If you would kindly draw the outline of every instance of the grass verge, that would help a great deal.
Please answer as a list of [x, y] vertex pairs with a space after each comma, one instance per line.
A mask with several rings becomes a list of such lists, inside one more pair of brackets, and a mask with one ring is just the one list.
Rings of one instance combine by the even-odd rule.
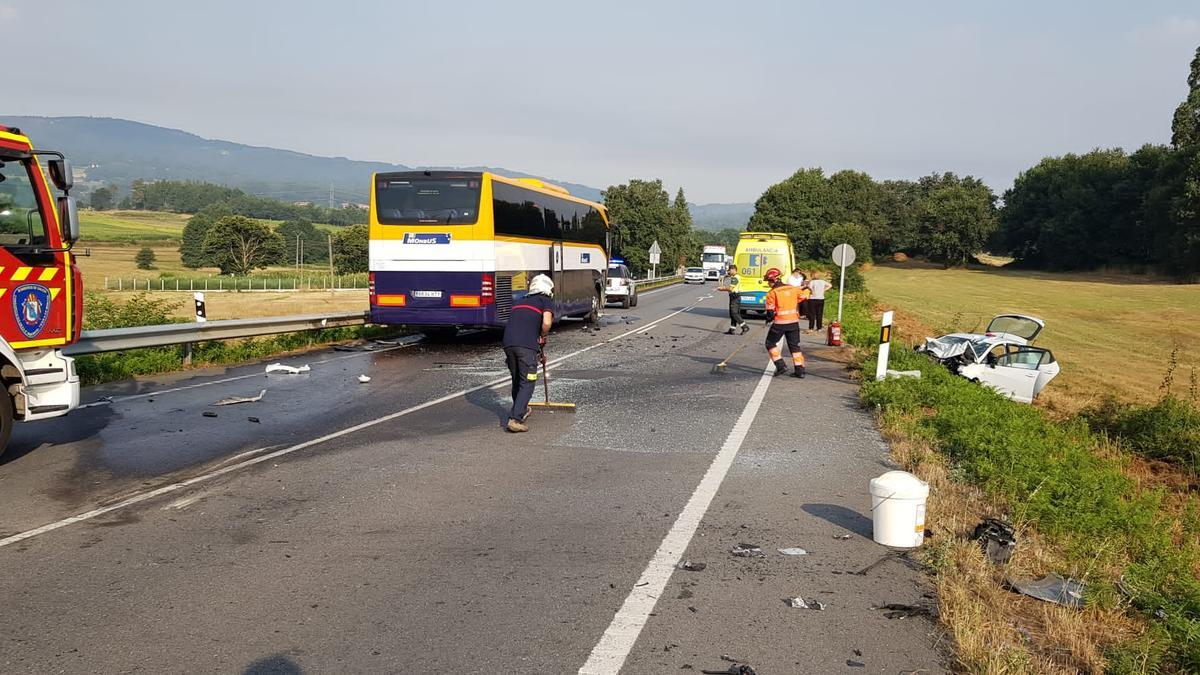
[[[1123, 443], [1096, 432], [1081, 418], [1053, 419], [1037, 408], [1009, 401], [894, 343], [890, 368], [921, 371], [922, 378], [863, 382], [861, 400], [875, 410], [898, 463], [932, 484], [928, 521], [936, 535], [922, 553], [937, 577], [942, 621], [955, 639], [960, 668], [973, 672], [1200, 672], [1200, 516], [1193, 491], [1166, 489], [1161, 482], [1139, 480], [1140, 461]], [[1072, 610], [1026, 598], [1003, 589], [1007, 579], [1037, 578], [1048, 572], [1083, 580], [1088, 585], [1086, 610]], [[1018, 528], [1020, 542], [1012, 563], [993, 567], [966, 537], [979, 518], [991, 515], [1007, 516]], [[847, 340], [859, 349], [862, 372], [873, 373], [878, 326], [871, 297], [861, 294], [847, 299], [844, 324]]]

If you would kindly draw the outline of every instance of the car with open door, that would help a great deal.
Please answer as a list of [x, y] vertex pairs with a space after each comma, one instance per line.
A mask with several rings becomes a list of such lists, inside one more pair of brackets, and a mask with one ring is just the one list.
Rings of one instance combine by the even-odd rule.
[[917, 351], [926, 353], [958, 375], [993, 388], [999, 393], [1015, 401], [1029, 404], [1060, 371], [1060, 366], [1050, 350], [1030, 345], [1044, 327], [1044, 321], [1035, 317], [1013, 314], [1005, 314], [993, 318], [985, 334], [956, 333], [936, 338], [926, 338], [925, 343], [917, 347]]

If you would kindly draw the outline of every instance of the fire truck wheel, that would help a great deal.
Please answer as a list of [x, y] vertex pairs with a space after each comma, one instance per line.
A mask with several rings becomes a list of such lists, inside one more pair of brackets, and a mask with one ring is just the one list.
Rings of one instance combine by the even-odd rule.
[[11, 397], [5, 395], [0, 402], [0, 456], [4, 455], [9, 440], [13, 429], [14, 419], [13, 405]]

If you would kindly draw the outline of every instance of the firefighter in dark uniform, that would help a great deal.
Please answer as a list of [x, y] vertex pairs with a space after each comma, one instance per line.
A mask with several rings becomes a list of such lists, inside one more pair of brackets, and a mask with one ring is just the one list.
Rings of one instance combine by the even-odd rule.
[[530, 281], [527, 293], [519, 303], [513, 306], [503, 336], [503, 344], [507, 365], [512, 378], [511, 394], [513, 401], [506, 427], [508, 431], [516, 433], [529, 431], [525, 422], [530, 412], [529, 404], [535, 389], [540, 351], [553, 322], [553, 282], [548, 276], [539, 274]]

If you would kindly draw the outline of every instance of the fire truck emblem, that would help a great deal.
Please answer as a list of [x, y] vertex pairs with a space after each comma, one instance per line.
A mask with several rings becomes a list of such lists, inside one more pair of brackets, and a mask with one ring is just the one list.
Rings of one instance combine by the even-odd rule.
[[41, 334], [46, 324], [50, 311], [50, 292], [48, 288], [40, 284], [25, 284], [16, 288], [12, 296], [13, 310], [19, 330], [28, 338], [34, 338]]

